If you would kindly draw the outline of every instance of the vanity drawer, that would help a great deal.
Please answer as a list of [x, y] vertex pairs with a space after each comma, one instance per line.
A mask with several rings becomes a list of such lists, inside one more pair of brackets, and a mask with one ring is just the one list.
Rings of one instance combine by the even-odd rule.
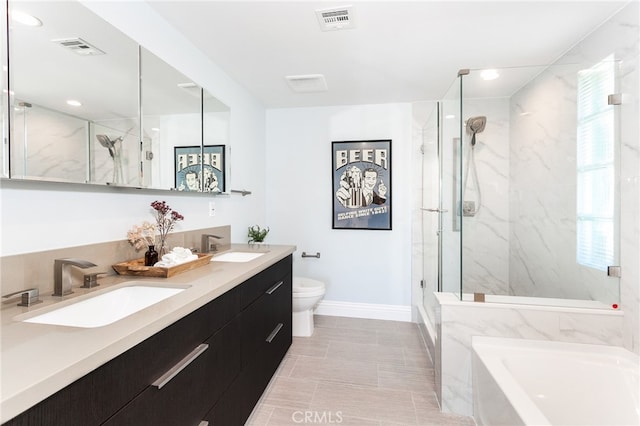
[[244, 282], [241, 287], [241, 295], [242, 307], [245, 308], [252, 303], [286, 276], [291, 274], [292, 262], [292, 256], [287, 256], [287, 257], [266, 269], [262, 272]]
[[281, 336], [288, 336], [288, 343], [291, 344], [291, 323], [292, 281], [291, 274], [281, 278], [275, 286], [271, 287], [251, 305], [242, 312], [242, 352], [243, 366], [252, 362], [254, 358], [258, 358], [263, 355], [262, 351], [266, 350], [277, 342], [282, 341]]
[[240, 317], [238, 317], [205, 342], [194, 349], [194, 351], [166, 372], [138, 396], [106, 422], [105, 426], [173, 425], [197, 425], [203, 420], [206, 414], [240, 372], [240, 343], [237, 337], [240, 333]]
[[241, 314], [242, 371], [205, 418], [210, 426], [240, 426], [244, 424], [269, 383], [292, 342], [292, 288], [291, 257], [285, 264], [287, 271], [272, 286], [262, 286], [263, 290]]

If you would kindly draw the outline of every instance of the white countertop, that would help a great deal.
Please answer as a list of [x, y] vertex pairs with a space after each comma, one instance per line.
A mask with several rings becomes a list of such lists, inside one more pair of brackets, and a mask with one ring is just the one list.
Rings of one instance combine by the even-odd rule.
[[[19, 307], [14, 304], [3, 307], [1, 312], [0, 383], [0, 422], [7, 421], [163, 329], [287, 256], [296, 250], [296, 246], [232, 244], [231, 251], [266, 251], [264, 255], [247, 262], [211, 262], [204, 266], [167, 278], [152, 278], [132, 276], [109, 276], [99, 280], [100, 286], [91, 289], [73, 288], [74, 294], [62, 298], [49, 295], [40, 295], [43, 303], [28, 307]], [[53, 305], [60, 304], [82, 295], [126, 286], [128, 281], [188, 286], [185, 291], [106, 326], [95, 328], [83, 328], [27, 323], [20, 320], [51, 309]]]

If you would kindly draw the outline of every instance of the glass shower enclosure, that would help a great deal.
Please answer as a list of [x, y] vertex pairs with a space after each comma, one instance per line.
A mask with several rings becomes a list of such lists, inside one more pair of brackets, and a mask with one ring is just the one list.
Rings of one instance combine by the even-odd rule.
[[[437, 107], [437, 148], [424, 152], [423, 174], [433, 173], [433, 166], [438, 168], [437, 184], [424, 185], [423, 210], [425, 266], [424, 276], [437, 275], [437, 291], [454, 293], [462, 300], [474, 300], [474, 294], [488, 302], [548, 304], [562, 306], [576, 302], [597, 308], [610, 308], [619, 302], [619, 280], [616, 267], [619, 263], [619, 214], [620, 112], [617, 77], [620, 64], [608, 56], [597, 63], [508, 68], [489, 70], [462, 70]], [[427, 259], [429, 248], [437, 247], [437, 266]], [[432, 296], [425, 290], [424, 299], [427, 312], [432, 310]]]

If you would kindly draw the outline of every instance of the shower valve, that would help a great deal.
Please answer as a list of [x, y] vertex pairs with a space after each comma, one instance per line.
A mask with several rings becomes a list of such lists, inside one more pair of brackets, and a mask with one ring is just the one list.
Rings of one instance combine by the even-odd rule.
[[476, 212], [475, 202], [473, 201], [464, 201], [463, 204], [463, 216], [471, 217], [475, 216]]

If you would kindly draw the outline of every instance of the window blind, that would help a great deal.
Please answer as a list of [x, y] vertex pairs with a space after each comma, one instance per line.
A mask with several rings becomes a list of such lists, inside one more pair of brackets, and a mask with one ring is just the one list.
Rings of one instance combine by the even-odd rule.
[[612, 55], [592, 67], [578, 72], [577, 115], [577, 248], [576, 258], [579, 264], [605, 271], [608, 266], [613, 264], [614, 257], [615, 177], [615, 133], [614, 108], [607, 103], [607, 96], [615, 92], [615, 63]]

